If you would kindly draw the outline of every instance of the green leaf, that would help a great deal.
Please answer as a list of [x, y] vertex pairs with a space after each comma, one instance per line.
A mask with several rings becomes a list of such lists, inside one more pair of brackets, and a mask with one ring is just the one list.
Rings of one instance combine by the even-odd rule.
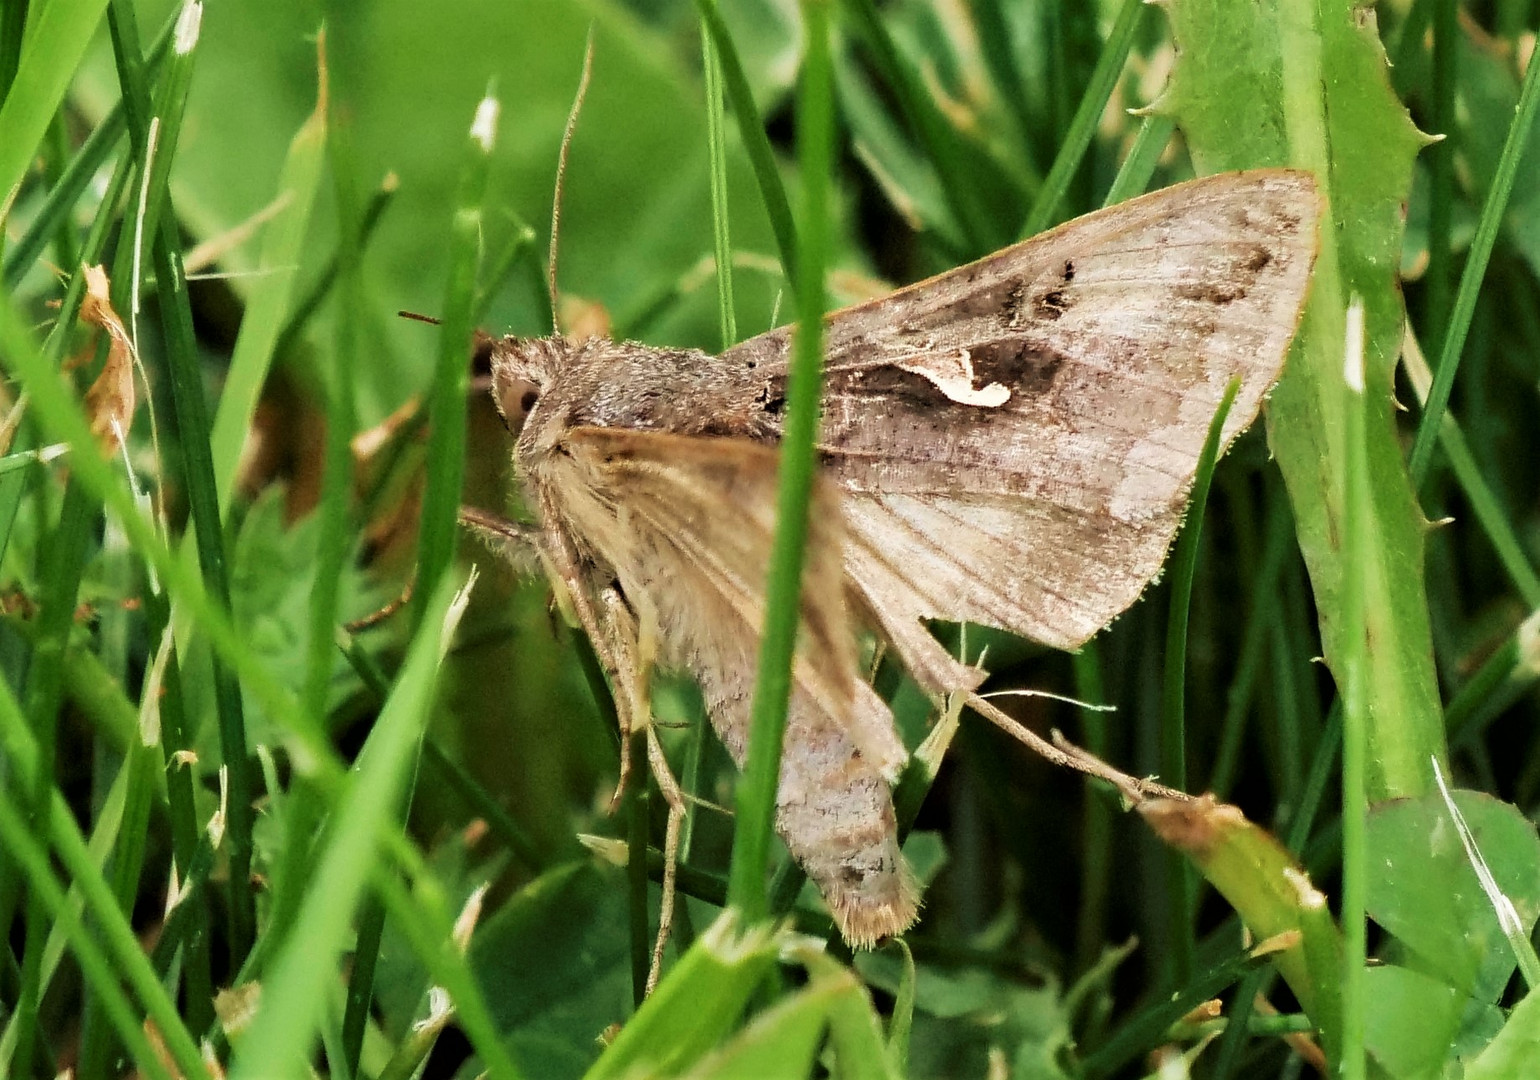
[[600, 1052], [594, 1038], [608, 1026], [624, 1020], [632, 1004], [628, 971], [625, 891], [621, 871], [586, 860], [556, 867], [526, 885], [477, 929], [468, 958], [483, 987], [496, 1024], [516, 1061], [533, 1077], [576, 1078], [592, 1065]]
[[63, 0], [34, 5], [15, 76], [0, 108], [0, 219], [4, 218], [15, 190], [19, 187], [52, 120], [106, 6], [106, 0]]
[[1431, 759], [1445, 754], [1422, 571], [1424, 524], [1411, 490], [1395, 429], [1392, 378], [1402, 336], [1403, 308], [1395, 274], [1413, 158], [1424, 141], [1391, 91], [1372, 10], [1347, 0], [1270, 0], [1242, 5], [1219, 0], [1175, 0], [1167, 7], [1179, 54], [1169, 87], [1157, 106], [1181, 127], [1199, 172], [1283, 164], [1312, 170], [1321, 184], [1326, 207], [1311, 299], [1283, 377], [1267, 410], [1269, 438], [1291, 495], [1299, 540], [1315, 591], [1326, 660], [1340, 683], [1344, 643], [1341, 590], [1344, 534], [1342, 348], [1348, 294], [1360, 296], [1366, 307], [1367, 387], [1364, 400], [1371, 504], [1364, 516], [1364, 548], [1375, 556], [1363, 570], [1369, 655], [1369, 788], [1371, 800], [1432, 790]]
[[1475, 1002], [1441, 981], [1411, 969], [1394, 965], [1380, 965], [1365, 969], [1366, 993], [1375, 1006], [1367, 1012], [1366, 1046], [1370, 1054], [1394, 1080], [1439, 1080], [1462, 1057], [1485, 1045], [1502, 1025], [1502, 1013], [1490, 1004]]
[[[314, 513], [292, 524], [285, 523], [287, 491], [275, 484], [265, 490], [247, 512], [234, 545], [231, 578], [231, 598], [235, 620], [247, 645], [271, 670], [281, 672], [303, 671], [306, 657], [310, 594], [315, 576], [319, 521]], [[379, 608], [389, 598], [389, 591], [370, 581], [351, 563], [339, 584], [340, 608], [349, 619]], [[281, 718], [270, 717], [253, 701], [248, 714], [251, 741], [270, 745], [280, 738]], [[344, 656], [332, 649], [333, 677], [328, 708], [336, 705], [356, 685]]]
[[767, 923], [740, 930], [738, 914], [731, 909], [724, 911], [679, 960], [587, 1074], [587, 1080], [608, 1080], [622, 1077], [675, 1075], [695, 1064], [735, 1027], [750, 999], [772, 968], [783, 943]]
[[[1482, 890], [1445, 804], [1437, 794], [1418, 800], [1401, 800], [1374, 807], [1369, 818], [1369, 850], [1374, 853], [1367, 905], [1369, 915], [1407, 947], [1416, 966], [1457, 990], [1482, 1002], [1496, 1002], [1516, 966], [1515, 956], [1500, 928], [1491, 902]], [[1518, 809], [1481, 792], [1456, 791], [1453, 796], [1498, 884], [1515, 908], [1527, 933], [1540, 914], [1540, 840], [1535, 827]]]
[[1480, 1055], [1466, 1067], [1463, 1080], [1516, 1080], [1532, 1074], [1535, 1061], [1540, 1060], [1540, 991], [1532, 990], [1510, 1014], [1502, 1029]]

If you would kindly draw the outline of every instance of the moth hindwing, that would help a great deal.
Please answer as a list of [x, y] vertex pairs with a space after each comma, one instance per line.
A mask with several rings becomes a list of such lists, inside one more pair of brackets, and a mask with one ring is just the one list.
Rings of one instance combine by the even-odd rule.
[[[778, 832], [825, 897], [845, 937], [860, 946], [905, 929], [916, 915], [917, 892], [900, 854], [889, 787], [905, 757], [886, 707], [861, 678], [855, 659], [859, 631], [885, 639], [919, 683], [934, 693], [973, 689], [982, 674], [951, 657], [926, 631], [925, 619], [990, 624], [1063, 649], [1077, 647], [1134, 601], [1159, 568], [1181, 516], [1208, 425], [1231, 378], [1241, 382], [1224, 434], [1226, 442], [1251, 422], [1279, 373], [1303, 307], [1317, 243], [1318, 193], [1309, 173], [1262, 169], [1195, 180], [1078, 219], [977, 262], [828, 317], [818, 484], [802, 606], [802, 630], [778, 795]], [[645, 673], [653, 664], [689, 672], [701, 683], [713, 725], [740, 765], [744, 755], [774, 511], [776, 445], [782, 432], [791, 328], [778, 328], [717, 355], [599, 340], [503, 338], [493, 349], [494, 396], [517, 439], [513, 461], [538, 524], [535, 544], [618, 687], [624, 724], [646, 723]]]

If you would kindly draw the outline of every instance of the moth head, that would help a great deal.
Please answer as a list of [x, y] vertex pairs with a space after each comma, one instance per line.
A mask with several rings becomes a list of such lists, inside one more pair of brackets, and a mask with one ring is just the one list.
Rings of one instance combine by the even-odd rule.
[[528, 416], [552, 382], [560, 360], [560, 339], [540, 338], [521, 338], [510, 336], [491, 343], [490, 360], [493, 400], [509, 431], [515, 436], [519, 434]]

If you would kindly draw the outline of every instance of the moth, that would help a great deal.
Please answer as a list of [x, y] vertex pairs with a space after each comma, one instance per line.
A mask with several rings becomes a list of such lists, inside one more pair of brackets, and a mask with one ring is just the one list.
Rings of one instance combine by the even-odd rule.
[[[1249, 425], [1279, 375], [1305, 301], [1316, 249], [1320, 199], [1309, 173], [1272, 168], [1200, 178], [1082, 217], [971, 264], [828, 316], [819, 459], [790, 710], [777, 799], [777, 829], [853, 946], [869, 946], [912, 925], [920, 897], [899, 848], [890, 788], [907, 758], [888, 709], [857, 668], [860, 634], [884, 641], [915, 680], [934, 695], [974, 691], [984, 673], [955, 659], [927, 630], [927, 619], [996, 626], [1057, 648], [1075, 649], [1127, 608], [1157, 573], [1181, 519], [1207, 429], [1231, 378], [1240, 379], [1224, 442]], [[700, 684], [712, 725], [736, 761], [744, 761], [774, 519], [778, 444], [783, 431], [792, 327], [781, 327], [717, 354], [598, 339], [504, 337], [491, 345], [492, 396], [516, 441], [512, 461], [535, 524], [519, 528], [470, 512], [469, 524], [531, 543], [559, 596], [587, 633], [614, 687], [623, 726], [647, 725], [646, 677], [654, 667], [689, 672]], [[679, 798], [650, 727], [647, 753], [676, 812]]]

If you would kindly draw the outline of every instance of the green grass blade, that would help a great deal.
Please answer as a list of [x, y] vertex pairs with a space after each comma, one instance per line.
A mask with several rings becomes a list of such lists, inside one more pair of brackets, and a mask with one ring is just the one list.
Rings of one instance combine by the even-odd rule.
[[1432, 76], [1428, 104], [1428, 120], [1432, 131], [1443, 136], [1442, 141], [1429, 147], [1426, 153], [1429, 181], [1428, 265], [1423, 277], [1425, 301], [1423, 336], [1432, 341], [1443, 340], [1449, 315], [1449, 284], [1452, 274], [1451, 235], [1455, 196], [1456, 109], [1457, 58], [1465, 34], [1458, 21], [1459, 0], [1434, 0], [1432, 35]]
[[[1241, 383], [1237, 376], [1227, 385], [1202, 447], [1183, 529], [1168, 564], [1173, 572], [1166, 640], [1161, 711], [1161, 776], [1164, 783], [1183, 791], [1187, 786], [1186, 716], [1187, 641], [1192, 591], [1201, 536], [1203, 516], [1223, 434], [1224, 424]], [[1168, 867], [1172, 895], [1169, 904], [1172, 922], [1169, 928], [1174, 961], [1173, 976], [1176, 983], [1185, 984], [1192, 975], [1195, 949], [1194, 924], [1197, 893], [1184, 859], [1174, 853]]]
[[737, 343], [736, 315], [732, 283], [732, 255], [728, 201], [727, 154], [721, 64], [708, 27], [703, 22], [701, 33], [706, 105], [708, 152], [712, 208], [713, 236], [723, 349]]
[[7, 288], [14, 288], [42, 254], [50, 238], [63, 223], [97, 171], [117, 146], [125, 128], [122, 108], [118, 105], [90, 134], [68, 166], [50, 189], [47, 200], [27, 229], [7, 253], [4, 265], [4, 279]]
[[[278, 357], [289, 355], [296, 346], [307, 325], [331, 292], [339, 274], [340, 250], [332, 256], [318, 274], [316, 280], [298, 301], [292, 303], [286, 323], [273, 349], [274, 355]], [[393, 201], [399, 188], [399, 179], [392, 173], [386, 175], [374, 192], [364, 212], [357, 245], [361, 254], [373, 236], [385, 212]]]
[[[294, 139], [286, 166], [295, 164], [296, 154], [307, 165], [305, 194], [315, 194], [323, 159], [329, 159], [337, 205], [339, 235], [335, 264], [339, 295], [334, 328], [335, 352], [331, 364], [322, 368], [326, 415], [325, 458], [320, 499], [317, 567], [309, 604], [309, 636], [304, 698], [308, 713], [325, 716], [337, 651], [336, 635], [340, 587], [354, 543], [351, 504], [356, 477], [351, 445], [357, 425], [355, 397], [359, 331], [363, 304], [360, 276], [364, 225], [358, 211], [350, 136], [344, 128], [347, 113], [328, 101], [318, 101], [316, 111]], [[262, 331], [272, 333], [283, 313], [274, 312]], [[293, 250], [286, 253], [292, 262], [300, 257], [301, 245], [297, 238]], [[314, 141], [306, 137], [314, 126]], [[220, 407], [230, 396], [227, 388]]]
[[1145, 114], [1134, 143], [1119, 169], [1104, 202], [1106, 206], [1114, 205], [1145, 191], [1175, 129], [1175, 122], [1167, 115], [1158, 112]]
[[[0, 841], [21, 866], [34, 893], [40, 897], [45, 908], [71, 940], [76, 958], [87, 981], [135, 1062], [150, 1075], [165, 1080], [172, 1080], [172, 1075], [147, 1037], [127, 997], [118, 985], [118, 977], [99, 947], [67, 905], [63, 891], [53, 878], [46, 853], [33, 837], [21, 813], [4, 791], [0, 789]], [[193, 1076], [207, 1076], [195, 1054]]]
[[[1132, 45], [1148, 6], [1143, 0], [1123, 0], [1113, 27], [1048, 174], [1036, 195], [1021, 230], [1021, 236], [1032, 236], [1049, 227], [1069, 185], [1082, 163], [1113, 91], [1123, 71]], [[1159, 134], [1158, 130], [1151, 133], [1151, 142]], [[1119, 201], [1109, 195], [1108, 202]]]
[[803, 0], [805, 44], [802, 81], [798, 99], [798, 145], [803, 184], [802, 243], [796, 289], [798, 322], [789, 374], [787, 417], [782, 444], [775, 533], [766, 592], [766, 605], [745, 769], [738, 791], [729, 896], [749, 926], [767, 916], [766, 873], [787, 712], [790, 699], [810, 507], [816, 475], [816, 443], [821, 395], [825, 265], [830, 241], [829, 206], [832, 194], [833, 118], [832, 60], [829, 41], [831, 0]]
[[973, 254], [983, 254], [1006, 245], [1012, 238], [1010, 227], [993, 214], [980, 194], [983, 185], [980, 171], [994, 164], [982, 155], [967, 155], [961, 138], [937, 106], [916, 67], [902, 55], [883, 22], [874, 0], [842, 0], [842, 5], [869, 48], [874, 65], [897, 100], [900, 108], [934, 169], [951, 214], [966, 235]]
[[275, 200], [283, 207], [264, 227], [256, 267], [209, 436], [221, 521], [228, 517], [240, 455], [249, 433], [255, 409], [294, 298], [298, 265], [310, 237], [310, 219], [325, 162], [327, 141], [326, 102], [318, 101], [316, 109], [294, 135], [280, 173]]
[[260, 1077], [298, 1075], [304, 1071], [325, 1004], [328, 979], [317, 977], [320, 970], [330, 971], [348, 941], [352, 915], [377, 858], [382, 823], [396, 821], [395, 810], [428, 715], [443, 644], [452, 634], [464, 601], [447, 575], [426, 603], [422, 619], [397, 683], [374, 727], [347, 786], [334, 809], [326, 840], [316, 856], [316, 870], [300, 913], [281, 952], [275, 956], [263, 985], [262, 1005], [236, 1049], [229, 1073], [233, 1080], [255, 1080]]
[[34, 158], [106, 7], [107, 0], [51, 0], [32, 7], [32, 21], [20, 54], [14, 78], [0, 108], [0, 218], [4, 218], [14, 196]]
[[1540, 608], [1536, 608], [1457, 691], [1446, 710], [1451, 743], [1456, 746], [1470, 746], [1489, 722], [1510, 705], [1540, 677]]
[[[490, 160], [496, 134], [498, 101], [489, 95], [481, 100], [471, 127], [450, 236], [450, 272], [443, 308], [439, 352], [430, 399], [429, 471], [423, 501], [418, 557], [418, 597], [429, 596], [452, 563], [458, 534], [457, 516], [461, 498], [466, 439], [465, 410], [469, 386], [476, 280]], [[422, 600], [413, 606], [420, 611]]]
[[[127, 981], [156, 1025], [177, 1066], [191, 1076], [206, 1075], [198, 1051], [141, 947], [133, 929], [97, 865], [67, 803], [49, 781], [46, 816], [24, 846], [5, 841], [20, 862], [30, 867], [28, 879], [53, 917], [68, 918], [68, 906], [61, 891], [49, 887], [53, 877], [35, 835], [45, 835], [74, 885], [79, 888], [92, 923], [103, 940], [116, 972], [111, 978], [114, 984], [119, 977]], [[19, 779], [33, 784], [43, 777], [43, 747], [33, 736], [8, 686], [0, 681], [0, 741]], [[91, 935], [78, 928], [73, 932], [65, 925], [77, 959], [89, 964], [83, 953], [99, 949]], [[7, 793], [0, 790], [1, 814], [14, 814], [17, 806]], [[109, 1008], [108, 995], [98, 983], [93, 988]], [[33, 852], [43, 861], [34, 864]]]
[[1345, 347], [1345, 450], [1342, 461], [1345, 504], [1344, 572], [1342, 585], [1345, 652], [1343, 656], [1343, 852], [1342, 921], [1344, 937], [1342, 980], [1342, 1041], [1336, 1064], [1345, 1080], [1364, 1080], [1367, 1066], [1365, 1043], [1367, 1007], [1364, 967], [1367, 957], [1365, 910], [1369, 853], [1366, 844], [1368, 810], [1367, 759], [1369, 753], [1367, 679], [1366, 604], [1363, 567], [1367, 562], [1365, 518], [1371, 513], [1363, 404], [1364, 372], [1362, 307], [1355, 302], [1348, 312], [1347, 343]]
[[1482, 283], [1518, 173], [1518, 169], [1531, 136], [1540, 106], [1540, 66], [1529, 64], [1525, 73], [1518, 105], [1503, 146], [1496, 171], [1481, 212], [1440, 349], [1439, 359], [1411, 452], [1409, 469], [1414, 485], [1420, 485], [1425, 478], [1461, 358]]
[[[499, 105], [489, 94], [479, 103], [471, 128], [451, 235], [450, 274], [442, 319], [439, 354], [430, 401], [429, 462], [419, 535], [416, 594], [411, 608], [417, 621], [425, 616], [427, 599], [437, 590], [438, 582], [450, 572], [456, 546], [466, 444], [465, 411], [469, 385], [477, 269], [491, 154], [495, 140]], [[374, 973], [383, 931], [384, 909], [377, 901], [369, 900], [360, 915], [356, 949], [343, 1024], [343, 1049], [349, 1069], [356, 1068], [373, 990]], [[410, 807], [417, 772], [415, 760], [402, 806], [391, 811], [392, 820], [400, 819]], [[345, 444], [338, 451], [338, 469], [351, 467]], [[323, 631], [331, 638], [330, 622]]]
[[[125, 108], [121, 99], [92, 130], [64, 172], [53, 185], [46, 200], [27, 229], [6, 255], [3, 274], [6, 287], [14, 288], [31, 267], [46, 245], [51, 234], [65, 223], [70, 212], [101, 166], [113, 152], [125, 129]], [[174, 14], [167, 22], [152, 45], [147, 65], [152, 74], [159, 70], [170, 46], [176, 20]], [[23, 5], [14, 5], [14, 10], [22, 10]]]
[[[208, 583], [208, 593], [222, 611], [230, 611], [230, 589], [212, 460], [208, 441], [209, 424], [201, 374], [174, 221], [169, 214], [163, 218], [154, 258], [166, 331], [173, 401], [184, 459], [184, 471], [202, 572]], [[216, 657], [213, 674], [221, 744], [230, 787], [227, 822], [230, 865], [231, 965], [236, 968], [250, 950], [255, 934], [255, 899], [250, 880], [254, 815], [252, 804], [256, 786], [247, 746], [242, 689], [234, 669]]]
[[745, 150], [748, 155], [776, 240], [781, 262], [788, 281], [794, 282], [801, 265], [796, 228], [785, 189], [746, 74], [728, 29], [717, 8], [716, 0], [696, 0], [697, 9], [717, 51], [726, 94], [737, 119]]

